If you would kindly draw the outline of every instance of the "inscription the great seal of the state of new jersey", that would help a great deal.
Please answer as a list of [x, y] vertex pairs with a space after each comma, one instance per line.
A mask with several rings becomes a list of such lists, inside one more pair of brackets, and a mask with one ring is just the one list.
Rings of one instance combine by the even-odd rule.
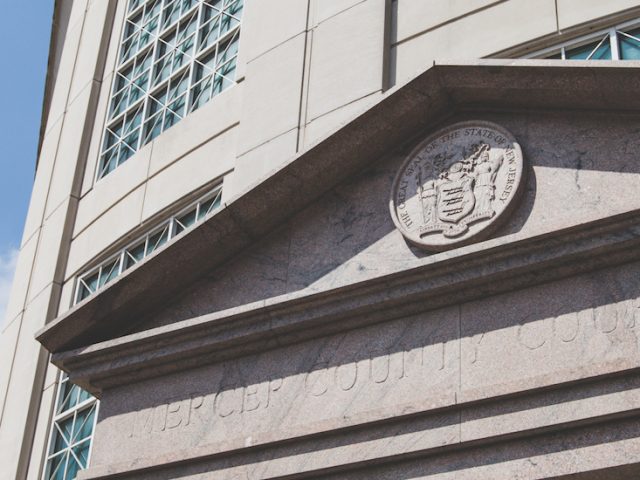
[[428, 137], [408, 156], [394, 180], [390, 204], [391, 213], [395, 224], [409, 242], [426, 250], [440, 251], [482, 239], [488, 235], [508, 217], [508, 213], [515, 205], [523, 187], [524, 163], [521, 148], [511, 133], [499, 125], [483, 121], [470, 121], [455, 124]]

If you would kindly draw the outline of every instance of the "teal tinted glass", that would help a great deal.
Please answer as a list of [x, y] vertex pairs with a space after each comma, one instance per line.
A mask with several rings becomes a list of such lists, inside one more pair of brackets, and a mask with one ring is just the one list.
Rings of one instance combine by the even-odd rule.
[[177, 225], [177, 231], [179, 232], [187, 228], [192, 225], [196, 222], [196, 208], [190, 211], [176, 219]]
[[566, 50], [565, 59], [583, 60], [609, 60], [612, 58], [611, 47], [608, 36], [595, 42], [575, 48]]
[[135, 264], [144, 258], [145, 246], [145, 242], [141, 242], [141, 243], [132, 247], [127, 249], [125, 255], [125, 263], [124, 267], [125, 269]]
[[148, 240], [146, 252], [147, 255], [151, 253], [165, 243], [168, 239], [169, 230], [168, 225], [158, 232], [151, 235]]
[[51, 438], [45, 475], [46, 480], [56, 479], [69, 480], [75, 479], [79, 470], [87, 466], [97, 407], [96, 403], [88, 392], [71, 383], [65, 374], [60, 381], [58, 389], [58, 401], [52, 428]]
[[66, 463], [67, 463], [68, 452], [64, 452], [59, 454], [51, 459], [50, 459], [48, 467], [48, 473], [47, 478], [51, 480], [64, 480]]
[[[235, 83], [237, 48], [244, 0], [130, 0], [122, 36], [118, 66], [109, 104], [108, 122], [99, 159], [98, 178], [102, 178], [130, 158], [136, 151], [182, 119], [185, 115]], [[165, 91], [183, 75], [187, 80], [181, 89], [186, 93], [183, 99], [178, 94], [164, 102], [154, 96], [154, 92]], [[142, 108], [141, 128], [130, 128], [128, 124], [138, 106]], [[122, 133], [116, 134], [114, 128], [124, 126]]]
[[628, 60], [640, 60], [640, 29], [635, 29], [628, 32], [618, 32], [619, 50], [621, 59]]
[[90, 438], [76, 445], [72, 450], [75, 456], [79, 461], [81, 468], [86, 468], [88, 464], [88, 459], [89, 451], [91, 443]]

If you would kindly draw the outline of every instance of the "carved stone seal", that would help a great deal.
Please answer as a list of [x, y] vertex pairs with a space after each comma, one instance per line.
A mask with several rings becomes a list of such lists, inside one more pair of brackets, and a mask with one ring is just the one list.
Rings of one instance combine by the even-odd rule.
[[433, 251], [440, 251], [471, 242], [489, 234], [508, 214], [513, 207], [522, 189], [524, 169], [523, 157], [520, 146], [508, 131], [496, 124], [482, 121], [471, 121], [456, 124], [437, 132], [425, 140], [409, 155], [395, 178], [391, 195], [390, 208], [394, 223], [408, 241], [419, 247]]

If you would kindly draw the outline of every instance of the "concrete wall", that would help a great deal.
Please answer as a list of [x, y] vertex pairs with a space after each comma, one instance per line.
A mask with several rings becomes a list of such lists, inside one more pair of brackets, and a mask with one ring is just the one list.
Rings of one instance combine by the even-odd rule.
[[638, 17], [640, 13], [640, 2], [633, 0], [619, 0], [603, 2], [594, 0], [454, 0], [443, 2], [436, 0], [395, 0], [393, 4], [393, 15], [391, 39], [391, 83], [402, 84], [435, 62], [443, 60], [520, 55], [587, 33], [594, 29], [594, 25], [607, 27], [618, 22]]
[[67, 21], [59, 19], [58, 24], [67, 27], [57, 40], [54, 62], [58, 69], [54, 85], [50, 86], [50, 95], [36, 177], [21, 245], [19, 260], [0, 343], [0, 461], [3, 478], [39, 478], [48, 435], [48, 426], [55, 386], [56, 369], [48, 368], [48, 354], [33, 341], [34, 333], [57, 315], [70, 237], [77, 207], [83, 160], [86, 156], [87, 136], [93, 124], [99, 79], [112, 21], [111, 9], [116, 2], [75, 0], [61, 3], [60, 13], [68, 16]]
[[5, 478], [39, 478], [55, 386], [55, 371], [33, 338], [35, 331], [70, 307], [74, 276], [99, 257], [109, 253], [114, 244], [135, 235], [173, 208], [176, 201], [221, 178], [226, 199], [242, 192], [297, 153], [305, 149], [364, 110], [383, 95], [389, 85], [404, 83], [438, 59], [448, 57], [480, 57], [556, 40], [584, 31], [591, 22], [612, 22], [637, 16], [638, 1], [518, 0], [458, 0], [447, 2], [427, 0], [246, 0], [238, 67], [239, 83], [155, 139], [107, 177], [96, 183], [95, 171], [123, 21], [125, 0], [64, 0], [58, 8], [66, 28], [56, 44], [55, 83], [49, 86], [50, 94], [35, 182], [6, 320], [0, 338], [0, 464]]

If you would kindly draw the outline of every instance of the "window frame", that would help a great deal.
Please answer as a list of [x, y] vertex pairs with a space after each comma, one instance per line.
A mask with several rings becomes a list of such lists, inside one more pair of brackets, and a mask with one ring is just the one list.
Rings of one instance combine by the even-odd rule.
[[[97, 262], [91, 267], [82, 269], [75, 277], [72, 299], [72, 307], [90, 297], [112, 281], [156, 251], [176, 239], [182, 234], [196, 226], [222, 207], [223, 182], [217, 182], [214, 187], [206, 188], [206, 193], [199, 196], [169, 216], [155, 222], [132, 240], [128, 242], [114, 253], [105, 257], [102, 261]], [[167, 239], [151, 251], [148, 251], [148, 242], [151, 237], [164, 229], [165, 227], [168, 231]], [[114, 261], [118, 263], [118, 274], [101, 284], [100, 281], [103, 269]], [[141, 242], [145, 243], [142, 257], [130, 265], [125, 266], [128, 252], [139, 246]], [[185, 228], [177, 231], [176, 225], [183, 216], [194, 209], [196, 216], [195, 221]], [[213, 199], [212, 207], [217, 204], [215, 208], [208, 210], [204, 215], [200, 216], [201, 205]], [[97, 273], [98, 275], [96, 286], [92, 291], [84, 279], [91, 277]], [[89, 293], [80, 299], [81, 285], [84, 285]]]
[[[64, 384], [71, 384], [68, 376], [64, 371], [59, 371], [57, 376], [56, 387], [56, 392], [54, 398], [53, 411], [48, 424], [49, 431], [47, 441], [41, 478], [45, 480], [51, 479], [51, 473], [52, 460], [61, 455], [67, 456], [64, 462], [68, 462], [68, 455], [74, 455], [73, 448], [88, 440], [89, 444], [87, 456], [86, 466], [79, 469], [85, 469], [90, 464], [94, 443], [94, 435], [98, 417], [100, 403], [98, 399], [89, 394], [89, 397], [74, 405], [58, 412], [58, 409], [61, 405], [61, 396], [64, 391]], [[56, 424], [73, 417], [77, 418], [78, 414], [94, 408], [90, 435], [75, 443], [70, 443], [62, 449], [56, 452], [54, 450], [56, 436], [60, 434], [57, 430]], [[68, 463], [64, 465], [64, 476], [66, 478]], [[86, 391], [76, 385], [76, 387], [82, 391]], [[54, 365], [49, 364], [51, 368]], [[66, 441], [63, 436], [63, 441]]]
[[[602, 29], [597, 30], [536, 51], [526, 55], [521, 58], [532, 59], [548, 59], [551, 55], [560, 53], [561, 57], [559, 60], [572, 60], [566, 58], [566, 54], [567, 50], [572, 50], [588, 44], [600, 38], [604, 39], [607, 34], [608, 40], [611, 51], [611, 61], [625, 61], [620, 58], [620, 54], [618, 38], [622, 30], [627, 30], [636, 28], [640, 28], [640, 19], [634, 19]], [[598, 48], [596, 46], [594, 50], [586, 60], [591, 60], [591, 56]]]
[[[126, 41], [144, 31], [144, 20], [133, 34], [129, 34], [130, 19], [139, 16], [144, 19], [145, 8], [154, 0], [129, 0], [123, 7], [122, 29], [119, 35], [113, 69], [113, 78], [107, 93], [106, 110], [98, 142], [94, 183], [103, 179], [132, 157], [155, 138], [222, 92], [237, 84], [238, 52], [246, 0], [220, 0], [220, 9], [208, 19], [204, 12], [214, 0], [194, 0], [190, 7], [182, 11], [182, 0], [159, 0], [158, 26], [142, 48], [136, 47], [135, 52], [123, 61], [123, 52]], [[168, 58], [172, 65], [175, 54], [181, 51], [176, 47], [183, 42], [177, 39], [179, 27], [190, 23], [195, 17], [195, 30], [183, 40], [192, 39], [191, 53], [181, 54], [188, 59], [155, 84], [154, 77], [157, 67], [162, 67], [162, 60]], [[178, 95], [184, 101], [183, 114], [164, 127], [164, 118], [174, 101], [161, 102], [153, 96], [163, 91], [169, 91], [171, 83], [184, 74], [187, 81], [185, 95]], [[212, 70], [200, 60], [213, 53], [217, 60], [219, 47], [236, 44], [236, 52], [230, 61], [235, 62], [233, 78], [223, 75], [225, 64], [214, 63]], [[210, 77], [212, 84], [219, 76], [224, 78], [221, 90], [217, 93], [211, 85], [210, 94], [205, 101], [194, 102], [196, 85], [200, 83], [196, 78], [196, 66], [210, 70], [204, 78]], [[113, 115], [113, 101], [122, 91], [127, 99], [135, 87], [135, 79], [148, 75], [145, 88], [137, 99], [131, 103], [126, 99], [126, 106], [120, 108], [117, 114]], [[137, 108], [141, 108], [141, 121], [130, 132], [117, 134], [111, 127], [121, 125], [123, 130], [125, 121], [135, 113]], [[212, 24], [217, 17], [218, 37], [199, 50], [206, 26]], [[161, 105], [155, 114], [162, 117], [159, 133], [151, 134], [155, 127], [146, 133], [147, 122], [153, 119], [152, 104]], [[135, 70], [136, 61], [146, 53], [150, 54], [150, 64], [136, 75]], [[164, 25], [165, 15], [170, 5], [177, 5], [180, 12], [177, 18]], [[131, 77], [120, 90], [116, 87], [123, 77], [119, 73], [131, 68]], [[233, 19], [225, 32], [222, 26], [227, 16]], [[162, 41], [172, 35], [176, 36], [175, 45]], [[114, 137], [113, 143], [107, 147], [107, 138], [110, 134]], [[126, 142], [135, 132], [135, 145]], [[161, 45], [166, 45], [164, 54], [159, 55]], [[229, 13], [236, 6], [239, 16]]]

